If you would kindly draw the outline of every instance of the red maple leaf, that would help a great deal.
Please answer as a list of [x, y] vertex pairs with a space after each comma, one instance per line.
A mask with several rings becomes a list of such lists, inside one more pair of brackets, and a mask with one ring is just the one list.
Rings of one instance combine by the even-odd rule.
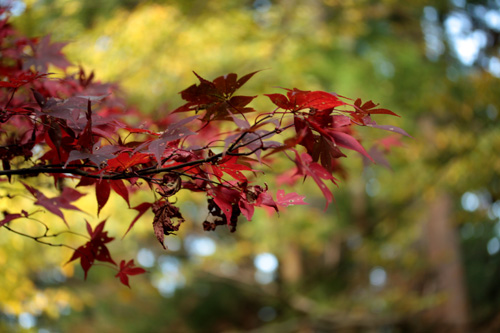
[[152, 207], [153, 203], [144, 202], [136, 206], [131, 208], [137, 211], [138, 211], [138, 215], [133, 219], [124, 235], [123, 236], [122, 238], [124, 238], [141, 216], [145, 213]]
[[130, 289], [129, 280], [129, 275], [135, 275], [142, 274], [146, 272], [143, 268], [137, 267], [135, 267], [134, 261], [133, 259], [127, 262], [123, 259], [120, 263], [120, 269], [118, 273], [114, 276], [120, 278], [121, 283], [129, 287]]
[[382, 147], [387, 152], [389, 152], [392, 148], [393, 147], [398, 146], [402, 147], [403, 143], [401, 142], [400, 137], [399, 135], [391, 135], [378, 140], [376, 143]]
[[84, 271], [86, 280], [88, 270], [89, 270], [96, 260], [116, 264], [111, 257], [109, 250], [105, 244], [111, 242], [114, 238], [108, 236], [106, 231], [103, 232], [106, 220], [103, 220], [93, 231], [90, 224], [87, 221], [87, 231], [91, 237], [90, 241], [76, 249], [68, 263], [72, 261], [80, 258], [81, 267]]
[[241, 212], [247, 219], [249, 222], [252, 218], [254, 213], [254, 206], [260, 207], [265, 206], [272, 208], [278, 213], [278, 208], [277, 204], [272, 197], [268, 192], [267, 184], [265, 188], [258, 185], [253, 185], [251, 186], [247, 186], [242, 194], [238, 203]]
[[4, 219], [0, 221], [0, 227], [1, 227], [6, 224], [15, 219], [26, 217], [30, 216], [29, 215], [26, 211], [22, 210], [21, 213], [18, 213], [12, 214], [4, 212]]
[[118, 156], [114, 158], [107, 161], [107, 167], [104, 168], [105, 171], [109, 171], [120, 172], [129, 171], [129, 169], [137, 165], [142, 164], [146, 164], [152, 160], [149, 154], [139, 153], [121, 152]]
[[21, 72], [16, 76], [9, 77], [9, 81], [0, 81], [0, 87], [12, 88], [16, 88], [16, 89], [24, 85], [32, 82], [42, 77], [44, 77], [48, 75], [49, 74], [40, 74], [37, 72]]
[[363, 124], [367, 126], [376, 128], [393, 132], [412, 138], [412, 136], [402, 129], [398, 127], [390, 125], [379, 125], [369, 116], [365, 116], [362, 120]]
[[233, 96], [234, 93], [254, 75], [259, 71], [256, 71], [237, 79], [237, 75], [233, 73], [223, 76], [217, 78], [212, 81], [209, 81], [194, 73], [200, 81], [200, 84], [191, 86], [181, 92], [181, 97], [188, 102], [172, 112], [183, 112], [187, 111], [205, 109], [206, 113], [201, 119], [206, 121], [217, 120], [230, 119], [232, 113], [244, 113], [253, 111], [253, 109], [245, 106], [257, 96]]
[[231, 176], [235, 179], [241, 182], [247, 182], [247, 178], [239, 171], [243, 170], [252, 171], [252, 170], [249, 166], [240, 164], [237, 163], [239, 157], [235, 156], [228, 156], [226, 155], [223, 159], [216, 164], [212, 164], [211, 166], [215, 176], [221, 181], [221, 177], [223, 176], [223, 173], [229, 174]]
[[99, 216], [100, 210], [104, 207], [108, 200], [110, 195], [111, 190], [109, 182], [105, 180], [98, 182], [96, 182], [96, 187], [95, 187], [98, 206], [98, 210], [97, 215]]
[[256, 71], [245, 75], [239, 79], [237, 79], [237, 74], [231, 73], [217, 78], [213, 80], [214, 85], [217, 89], [219, 91], [229, 96], [232, 96], [236, 90], [240, 88], [244, 84], [254, 75], [260, 71]]
[[110, 180], [87, 178], [82, 178], [76, 187], [83, 186], [87, 186], [95, 184], [95, 190], [98, 206], [98, 211], [97, 216], [100, 212], [103, 207], [104, 207], [108, 200], [112, 189], [126, 201], [130, 208], [129, 195], [128, 189], [122, 180]]
[[294, 161], [297, 167], [297, 175], [311, 176], [321, 190], [327, 201], [325, 211], [328, 206], [333, 200], [333, 195], [326, 185], [322, 180], [330, 180], [336, 185], [336, 179], [323, 167], [319, 164], [313, 161], [312, 157], [306, 153], [299, 154], [295, 149], [296, 158]]
[[383, 108], [375, 108], [380, 104], [376, 104], [372, 101], [371, 100], [362, 104], [362, 100], [359, 98], [355, 101], [354, 105], [357, 111], [363, 114], [386, 114], [395, 116], [400, 117], [400, 116], [393, 112], [387, 109]]
[[72, 64], [67, 59], [62, 52], [62, 48], [68, 44], [66, 43], [51, 43], [51, 38], [49, 34], [41, 39], [38, 45], [32, 45], [34, 53], [32, 57], [28, 58], [25, 62], [24, 66], [28, 68], [33, 65], [38, 69], [46, 73], [49, 65], [53, 65], [60, 68], [65, 69]]
[[327, 110], [345, 104], [344, 102], [340, 101], [337, 95], [322, 91], [304, 91], [294, 88], [293, 90], [285, 89], [288, 91], [286, 96], [281, 94], [264, 94], [268, 96], [275, 105], [282, 109], [294, 112], [305, 109]]
[[362, 145], [352, 136], [348, 134], [341, 131], [331, 130], [327, 132], [333, 140], [332, 141], [339, 146], [349, 149], [354, 150], [366, 157], [370, 160], [373, 161], [372, 157], [368, 153]]
[[290, 205], [306, 205], [309, 203], [304, 202], [304, 200], [305, 196], [302, 196], [295, 193], [294, 192], [286, 194], [284, 190], [281, 189], [277, 191], [277, 198], [276, 202], [278, 205], [286, 207]]
[[70, 203], [77, 200], [82, 197], [86, 195], [79, 192], [69, 187], [65, 187], [60, 196], [50, 198], [46, 197], [43, 193], [28, 185], [24, 183], [22, 183], [26, 188], [37, 200], [34, 204], [42, 206], [52, 213], [60, 217], [69, 228], [69, 225], [65, 219], [61, 209], [68, 209], [81, 211], [80, 209]]
[[229, 224], [231, 220], [231, 217], [233, 213], [233, 209], [238, 202], [239, 201], [240, 193], [233, 189], [222, 186], [213, 186], [209, 191], [208, 189], [208, 194], [212, 196], [215, 203], [220, 209], [222, 213], [226, 218], [226, 222]]

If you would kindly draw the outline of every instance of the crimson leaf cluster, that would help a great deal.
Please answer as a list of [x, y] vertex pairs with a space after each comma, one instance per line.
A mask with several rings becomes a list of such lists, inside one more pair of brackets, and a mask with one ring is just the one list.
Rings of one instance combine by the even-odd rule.
[[[206, 193], [209, 214], [203, 224], [204, 230], [210, 231], [226, 225], [235, 232], [240, 215], [251, 221], [256, 207], [268, 207], [278, 212], [280, 207], [306, 204], [303, 196], [279, 189], [275, 196], [267, 185], [255, 183], [262, 164], [271, 165], [278, 156], [292, 161], [294, 176], [312, 178], [322, 192], [328, 205], [334, 199], [328, 183], [337, 184], [333, 174], [343, 172], [338, 159], [345, 156], [344, 149], [354, 150], [370, 160], [374, 159], [355, 137], [354, 126], [376, 127], [406, 135], [402, 129], [376, 124], [370, 115], [377, 114], [395, 115], [392, 111], [378, 107], [371, 101], [364, 103], [328, 92], [286, 89], [284, 94], [265, 94], [274, 106], [271, 110], [263, 112], [254, 109], [250, 104], [257, 96], [239, 95], [239, 89], [258, 72], [239, 77], [233, 73], [208, 80], [195, 73], [199, 82], [180, 92], [185, 103], [164, 119], [154, 120], [125, 105], [116, 95], [116, 86], [96, 81], [93, 73], [88, 74], [80, 67], [76, 73], [69, 72], [73, 67], [61, 51], [64, 43], [53, 43], [48, 35], [42, 38], [29, 38], [19, 35], [4, 17], [0, 22], [0, 157], [2, 164], [0, 180], [14, 182], [17, 178], [42, 175], [52, 179], [60, 194], [49, 198], [33, 185], [22, 183], [36, 205], [58, 216], [70, 227], [61, 209], [80, 210], [71, 203], [86, 195], [75, 189], [80, 187], [94, 187], [99, 214], [113, 191], [121, 196], [130, 208], [138, 212], [125, 233], [150, 209], [154, 214], [153, 233], [164, 248], [164, 237], [178, 231], [185, 219], [172, 198], [181, 190]], [[112, 265], [118, 272], [116, 276], [129, 287], [128, 275], [144, 274], [144, 269], [135, 266], [133, 260], [123, 261], [117, 266], [106, 245], [115, 238], [108, 236], [103, 220], [94, 229], [87, 221], [88, 241], [74, 250], [70, 261], [79, 260], [86, 275], [97, 260]], [[20, 212], [4, 212], [0, 227], [51, 245], [45, 240], [53, 235], [30, 236], [12, 227], [14, 220], [31, 218], [38, 210], [28, 209]], [[138, 187], [140, 183], [147, 183], [156, 196], [154, 202], [145, 202], [130, 207], [130, 192]], [[51, 68], [58, 68], [64, 75], [56, 79], [47, 71]], [[67, 179], [77, 179], [77, 188], [69, 187]], [[141, 127], [126, 119], [141, 119]]]

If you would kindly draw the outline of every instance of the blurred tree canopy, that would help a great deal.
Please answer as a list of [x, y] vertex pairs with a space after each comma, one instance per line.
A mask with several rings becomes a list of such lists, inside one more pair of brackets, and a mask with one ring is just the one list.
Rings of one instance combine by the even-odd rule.
[[[118, 81], [130, 102], [159, 118], [180, 104], [176, 93], [194, 82], [193, 70], [209, 78], [228, 72], [244, 73], [265, 68], [249, 85], [258, 92], [272, 82], [282, 86], [333, 91], [342, 95], [377, 96], [379, 102], [403, 116], [395, 124], [415, 137], [404, 141], [404, 147], [392, 147], [391, 170], [354, 159], [348, 167], [362, 171], [364, 179], [345, 178], [335, 194], [337, 205], [324, 214], [320, 197], [307, 196], [308, 208], [292, 207], [278, 219], [271, 219], [263, 213], [243, 225], [235, 236], [224, 231], [204, 235], [196, 225], [185, 229], [180, 238], [172, 237], [169, 252], [159, 252], [154, 239], [143, 231], [151, 226], [145, 217], [128, 251], [139, 250], [138, 262], [150, 270], [129, 292], [95, 274], [84, 284], [70, 266], [61, 266], [67, 259], [59, 252], [22, 239], [0, 237], [0, 265], [5, 273], [0, 276], [0, 330], [10, 331], [20, 327], [32, 330], [90, 332], [157, 332], [248, 331], [269, 332], [392, 331], [499, 331], [500, 303], [498, 280], [500, 276], [500, 133], [498, 110], [500, 103], [500, 56], [498, 50], [500, 26], [500, 2], [489, 0], [417, 1], [292, 0], [158, 1], [117, 0], [103, 1], [28, 0], [14, 2], [19, 14], [13, 22], [30, 36], [50, 33], [55, 40], [73, 41], [64, 49], [73, 61], [95, 72], [99, 79]], [[191, 212], [193, 217], [206, 214], [196, 197], [182, 210]], [[42, 262], [32, 254], [45, 250]], [[110, 209], [121, 211], [119, 200]]]

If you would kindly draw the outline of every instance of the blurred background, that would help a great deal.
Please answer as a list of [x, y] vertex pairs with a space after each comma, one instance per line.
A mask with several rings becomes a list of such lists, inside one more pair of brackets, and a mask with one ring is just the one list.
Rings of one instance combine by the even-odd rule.
[[[13, 25], [30, 36], [52, 35], [53, 40], [70, 42], [63, 50], [73, 62], [95, 72], [98, 80], [119, 82], [131, 105], [159, 119], [182, 103], [177, 93], [196, 81], [192, 70], [209, 79], [232, 72], [241, 75], [265, 68], [240, 91], [248, 95], [277, 92], [279, 87], [332, 91], [348, 97], [373, 100], [403, 117], [376, 117], [382, 123], [402, 127], [415, 138], [403, 138], [403, 146], [393, 148], [389, 157], [392, 171], [378, 164], [365, 166], [359, 156], [351, 154], [344, 164], [347, 174], [334, 191], [337, 203], [324, 212], [324, 199], [312, 184], [297, 185], [293, 190], [306, 195], [309, 206], [290, 207], [278, 216], [258, 211], [252, 222], [241, 222], [235, 235], [222, 228], [212, 233], [203, 233], [201, 223], [207, 214], [203, 197], [183, 194], [179, 198], [182, 213], [188, 220], [179, 235], [167, 237], [168, 252], [161, 249], [151, 230], [152, 215], [144, 216], [124, 240], [111, 243], [111, 252], [134, 259], [150, 273], [131, 278], [132, 290], [122, 286], [104, 267], [93, 267], [86, 282], [79, 265], [65, 264], [71, 251], [48, 247], [11, 234], [0, 236], [0, 332], [465, 332], [500, 332], [500, 201], [500, 133], [498, 109], [500, 105], [500, 0], [402, 0], [152, 0], [7, 0], [13, 4]], [[121, 198], [114, 199], [100, 216], [107, 216], [111, 235], [120, 239], [134, 215]], [[367, 129], [359, 134], [367, 138], [381, 138], [385, 134]], [[84, 215], [69, 214], [77, 227], [84, 228]], [[94, 213], [96, 203], [88, 198], [78, 203]], [[272, 106], [263, 98], [255, 104], [264, 111]], [[132, 205], [152, 198], [138, 193]]]

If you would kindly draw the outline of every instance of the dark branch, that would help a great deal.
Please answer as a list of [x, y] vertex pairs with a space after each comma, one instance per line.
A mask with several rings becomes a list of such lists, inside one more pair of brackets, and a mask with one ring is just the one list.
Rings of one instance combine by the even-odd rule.
[[[136, 170], [132, 172], [128, 172], [105, 174], [98, 174], [89, 172], [75, 167], [88, 168], [97, 168], [96, 166], [82, 165], [75, 165], [65, 168], [61, 166], [37, 166], [12, 170], [0, 170], [0, 176], [24, 175], [25, 176], [36, 176], [43, 173], [54, 174], [68, 174], [97, 179], [108, 179], [113, 180], [139, 178], [144, 178], [145, 176], [174, 171], [190, 166], [200, 165], [213, 162], [221, 158], [225, 155], [236, 156], [248, 156], [253, 154], [257, 151], [266, 149], [262, 146], [258, 147], [251, 151], [238, 153], [238, 150], [245, 147], [250, 144], [287, 129], [294, 125], [289, 125], [282, 128], [273, 130], [243, 144], [235, 146], [234, 144], [225, 152], [216, 154], [206, 158], [200, 159], [169, 167], [161, 168], [153, 168], [149, 167], [141, 170]], [[238, 138], [237, 142], [240, 142], [246, 132]]]

